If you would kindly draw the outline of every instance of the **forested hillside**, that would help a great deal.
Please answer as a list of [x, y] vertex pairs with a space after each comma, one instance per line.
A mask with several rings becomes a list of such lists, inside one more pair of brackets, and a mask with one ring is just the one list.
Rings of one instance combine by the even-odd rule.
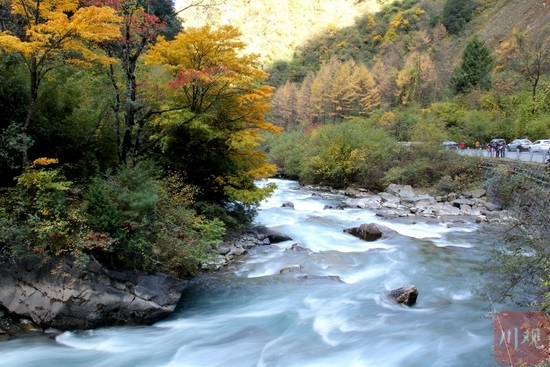
[[[408, 0], [380, 4], [379, 10], [358, 14], [353, 25], [340, 28], [329, 27], [299, 45], [290, 59], [279, 60], [267, 68], [270, 73], [269, 83], [277, 87], [269, 120], [285, 129], [286, 133], [269, 141], [270, 159], [284, 172], [305, 182], [357, 184], [379, 190], [392, 180], [415, 184], [442, 179], [449, 176], [445, 170], [433, 170], [436, 155], [422, 152], [422, 163], [412, 172], [413, 161], [398, 159], [393, 152], [402, 150], [397, 141], [423, 142], [424, 146], [439, 147], [444, 140], [464, 141], [470, 148], [477, 142], [484, 144], [496, 137], [510, 140], [526, 136], [534, 140], [550, 137], [548, 93], [550, 66], [549, 18], [547, 4], [533, 1], [492, 1], [476, 2], [468, 0], [422, 1]], [[379, 179], [373, 179], [371, 169], [362, 163], [377, 150]], [[372, 130], [359, 143], [350, 136], [366, 129]], [[323, 134], [341, 139], [320, 139]]]

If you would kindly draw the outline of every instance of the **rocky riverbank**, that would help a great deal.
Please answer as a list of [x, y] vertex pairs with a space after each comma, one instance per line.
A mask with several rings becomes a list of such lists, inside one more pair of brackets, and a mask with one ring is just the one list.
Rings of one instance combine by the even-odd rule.
[[[110, 271], [93, 261], [84, 267], [73, 265], [72, 259], [66, 257], [39, 261], [15, 259], [0, 255], [0, 335], [12, 335], [21, 332], [41, 332], [49, 328], [63, 330], [88, 329], [106, 326], [151, 324], [168, 316], [175, 308], [188, 281], [163, 274], [152, 274], [136, 271]], [[477, 222], [495, 222], [509, 219], [508, 212], [488, 199], [484, 189], [434, 196], [415, 191], [412, 187], [391, 184], [384, 193], [373, 194], [361, 189], [334, 190], [330, 188], [307, 186], [308, 190], [317, 191], [312, 195], [340, 195], [344, 198], [339, 206], [324, 208], [328, 210], [344, 210], [348, 208], [362, 208], [376, 211], [378, 216], [387, 219], [402, 217], [416, 217], [439, 221], [454, 216], [473, 216]], [[250, 248], [291, 240], [288, 236], [265, 227], [259, 226], [249, 230], [231, 232], [219, 248], [215, 261], [202, 265], [203, 271], [226, 269], [231, 262], [244, 256]], [[350, 234], [366, 236], [369, 223], [364, 226], [348, 230]], [[447, 226], [468, 225], [465, 221], [447, 219]], [[375, 236], [369, 231], [369, 236], [375, 238], [383, 232], [377, 226]], [[291, 210], [295, 207], [290, 201], [281, 205]]]
[[363, 208], [377, 211], [378, 216], [388, 219], [399, 217], [419, 217], [435, 219], [456, 216], [465, 216], [474, 217], [477, 222], [497, 222], [509, 219], [508, 210], [502, 210], [502, 206], [493, 202], [488, 198], [484, 189], [470, 190], [459, 193], [451, 193], [444, 195], [433, 196], [422, 192], [418, 192], [409, 185], [390, 184], [385, 192], [374, 194], [362, 189], [335, 190], [329, 187], [307, 186], [309, 190], [320, 191], [319, 195], [328, 194], [335, 194], [342, 195], [347, 197], [339, 207], [327, 209]]
[[11, 335], [27, 331], [34, 331], [51, 328], [62, 330], [89, 329], [106, 326], [151, 324], [164, 318], [173, 312], [188, 281], [159, 273], [153, 274], [137, 271], [119, 271], [109, 270], [93, 261], [86, 266], [76, 266], [71, 258], [66, 256], [46, 259], [18, 259], [2, 256], [0, 260], [0, 304], [1, 308], [0, 335]]

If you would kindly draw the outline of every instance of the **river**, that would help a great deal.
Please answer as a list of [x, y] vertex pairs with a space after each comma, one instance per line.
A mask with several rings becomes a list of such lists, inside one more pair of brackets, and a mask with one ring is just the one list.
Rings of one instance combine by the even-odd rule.
[[[0, 343], [0, 367], [80, 366], [244, 367], [403, 366], [492, 366], [496, 364], [492, 356], [493, 326], [488, 316], [490, 300], [474, 291], [484, 281], [479, 271], [483, 261], [484, 242], [480, 235], [481, 227], [472, 220], [469, 226], [449, 229], [443, 224], [434, 224], [421, 217], [381, 220], [374, 211], [361, 209], [323, 210], [324, 205], [337, 205], [343, 198], [336, 195], [313, 195], [312, 191], [300, 189], [295, 181], [273, 180], [279, 186], [274, 195], [262, 204], [256, 223], [278, 230], [292, 237], [293, 241], [251, 249], [245, 260], [232, 263], [230, 269], [195, 278], [184, 292], [179, 306], [169, 318], [152, 326], [104, 328], [90, 331], [66, 332], [56, 337], [21, 337]], [[374, 242], [365, 242], [343, 232], [344, 228], [354, 227], [366, 222], [378, 222], [398, 231], [401, 236]], [[419, 290], [417, 304], [411, 307], [396, 304], [385, 295], [389, 290], [414, 283]], [[279, 274], [279, 269], [293, 265], [302, 265], [302, 272]], [[295, 242], [307, 247], [310, 251], [290, 251]], [[280, 207], [286, 201], [294, 202], [295, 209]]]

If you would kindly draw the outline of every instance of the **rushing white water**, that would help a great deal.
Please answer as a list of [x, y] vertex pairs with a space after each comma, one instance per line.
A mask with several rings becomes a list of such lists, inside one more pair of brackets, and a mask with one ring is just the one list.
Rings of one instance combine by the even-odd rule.
[[[423, 218], [382, 220], [373, 211], [356, 209], [323, 210], [324, 205], [337, 205], [342, 197], [313, 195], [310, 191], [297, 189], [299, 184], [292, 181], [274, 180], [280, 188], [263, 204], [255, 222], [290, 235], [294, 240], [250, 250], [246, 260], [232, 264], [231, 269], [195, 278], [184, 293], [179, 307], [170, 318], [149, 327], [119, 327], [80, 332], [66, 332], [53, 339], [41, 337], [24, 337], [0, 343], [0, 366], [96, 366], [237, 367], [346, 366], [495, 366], [492, 355], [493, 329], [491, 320], [486, 317], [489, 301], [473, 292], [482, 280], [479, 270], [483, 257], [478, 225], [474, 223], [464, 228], [448, 228], [443, 224], [428, 224]], [[369, 222], [378, 222], [399, 232], [401, 236], [374, 242], [364, 242], [342, 231], [347, 228]], [[420, 292], [416, 305], [409, 307], [396, 304], [386, 296], [388, 290], [409, 284], [415, 284]], [[280, 269], [292, 265], [302, 265], [302, 273], [279, 274]], [[299, 243], [312, 251], [289, 251], [293, 243]], [[285, 201], [293, 201], [295, 209], [280, 207]], [[339, 276], [341, 282], [326, 276]]]

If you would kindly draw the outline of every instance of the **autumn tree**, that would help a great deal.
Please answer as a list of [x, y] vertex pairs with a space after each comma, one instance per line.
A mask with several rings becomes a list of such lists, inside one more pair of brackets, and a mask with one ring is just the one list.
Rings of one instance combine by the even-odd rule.
[[355, 103], [357, 112], [362, 115], [367, 115], [369, 114], [380, 105], [381, 100], [379, 91], [377, 86], [371, 73], [365, 65], [357, 65], [353, 74], [352, 79], [356, 82], [355, 86], [357, 90], [358, 98]]
[[297, 117], [299, 122], [303, 124], [308, 124], [312, 122], [313, 111], [312, 98], [312, 84], [315, 78], [315, 74], [313, 72], [309, 72], [304, 79], [301, 85], [297, 95], [296, 107], [297, 111]]
[[155, 144], [148, 140], [149, 129], [155, 118], [173, 110], [164, 108], [160, 102], [163, 98], [150, 71], [143, 67], [142, 57], [151, 46], [155, 44], [157, 37], [161, 35], [171, 40], [180, 30], [181, 26], [176, 16], [191, 8], [213, 6], [217, 4], [222, 0], [193, 0], [186, 2], [184, 7], [176, 12], [172, 0], [81, 0], [89, 4], [98, 4], [111, 6], [123, 20], [120, 29], [121, 37], [110, 42], [103, 42], [102, 47], [107, 54], [118, 61], [111, 66], [108, 73], [113, 95], [111, 107], [116, 132], [117, 150], [120, 163], [133, 165], [137, 163], [138, 159], [151, 150]]
[[338, 62], [336, 58], [332, 58], [329, 63], [322, 65], [320, 69], [316, 74], [311, 86], [312, 115], [315, 123], [325, 123], [330, 112], [331, 102], [328, 95], [332, 76]]
[[375, 58], [373, 67], [372, 68], [372, 74], [379, 90], [381, 101], [381, 106], [386, 107], [392, 107], [396, 105], [396, 93], [397, 89], [396, 80], [396, 76], [400, 68], [394, 54], [390, 54]]
[[331, 118], [333, 123], [351, 117], [352, 110], [358, 97], [356, 85], [356, 81], [353, 79], [355, 68], [355, 63], [352, 59], [345, 62], [331, 61], [334, 65], [334, 69], [329, 81], [327, 93], [328, 101], [328, 113]]
[[436, 78], [435, 66], [429, 55], [417, 52], [413, 52], [408, 57], [404, 68], [399, 72], [396, 83], [399, 88], [398, 90], [401, 103], [406, 104], [413, 101], [421, 102], [423, 105], [427, 105], [430, 91]]
[[275, 125], [282, 127], [285, 129], [290, 129], [297, 124], [297, 101], [298, 89], [294, 83], [287, 81], [284, 85], [278, 88], [275, 93], [272, 101], [271, 120]]
[[265, 155], [259, 150], [260, 132], [279, 132], [278, 128], [265, 120], [265, 116], [270, 107], [269, 101], [272, 95], [272, 88], [262, 83], [268, 75], [258, 67], [257, 55], [243, 54], [246, 45], [240, 40], [240, 32], [232, 26], [223, 26], [217, 29], [206, 26], [198, 28], [189, 28], [178, 34], [172, 42], [163, 38], [148, 52], [146, 63], [164, 68], [172, 79], [170, 83], [171, 93], [165, 103], [170, 108], [183, 111], [160, 116], [155, 120], [156, 134], [153, 138], [158, 139], [163, 151], [168, 157], [165, 162], [169, 166], [185, 172], [189, 180], [203, 187], [202, 198], [235, 201], [247, 204], [257, 204], [271, 188], [257, 188], [254, 184], [255, 180], [268, 177], [275, 173], [275, 167], [265, 163]]
[[[94, 6], [80, 6], [78, 0], [11, 0], [11, 14], [19, 20], [8, 27], [4, 24], [1, 29], [11, 29], [0, 33], [0, 48], [3, 52], [16, 54], [20, 57], [28, 72], [29, 80], [29, 87], [28, 106], [26, 116], [21, 125], [21, 134], [26, 135], [33, 118], [37, 102], [40, 96], [41, 85], [47, 76], [54, 70], [66, 64], [72, 64], [86, 66], [96, 63], [108, 65], [114, 61], [92, 47], [100, 43], [120, 36], [118, 25], [121, 20], [111, 8]], [[28, 147], [27, 140], [23, 138], [22, 155], [22, 166], [28, 166]]]

